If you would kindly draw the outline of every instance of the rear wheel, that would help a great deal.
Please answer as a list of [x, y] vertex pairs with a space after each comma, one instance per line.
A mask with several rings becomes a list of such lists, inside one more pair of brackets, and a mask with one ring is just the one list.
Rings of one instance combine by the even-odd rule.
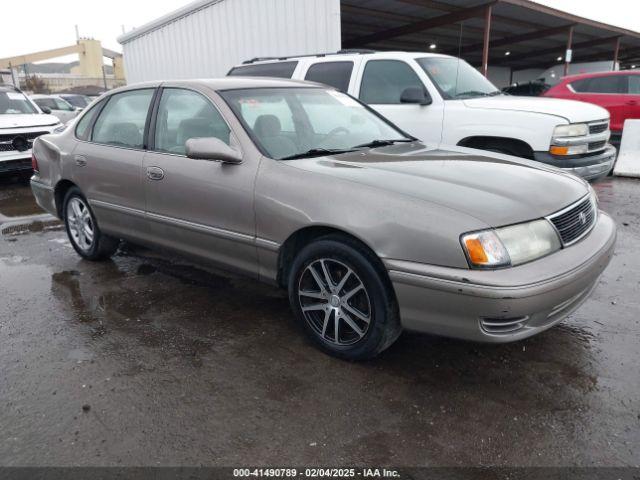
[[289, 299], [297, 319], [311, 340], [323, 350], [331, 355], [350, 360], [360, 360], [373, 357], [391, 345], [397, 338], [401, 331], [396, 301], [378, 259], [355, 243], [337, 236], [331, 236], [319, 240], [305, 247], [294, 260], [289, 279]]
[[77, 187], [73, 187], [66, 194], [63, 206], [64, 218], [65, 225], [70, 242], [78, 254], [84, 258], [93, 261], [106, 259], [113, 255], [117, 250], [119, 244], [119, 240], [109, 236], [102, 234], [87, 201]]

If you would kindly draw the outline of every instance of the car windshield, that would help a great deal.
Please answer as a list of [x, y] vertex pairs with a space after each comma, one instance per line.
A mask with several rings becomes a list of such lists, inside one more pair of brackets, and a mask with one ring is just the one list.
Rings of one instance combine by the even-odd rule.
[[20, 92], [14, 91], [0, 91], [0, 114], [37, 114], [38, 112], [31, 102], [27, 99], [25, 95]]
[[428, 57], [417, 59], [418, 63], [436, 85], [445, 99], [458, 99], [498, 95], [502, 93], [498, 89], [477, 70], [463, 60], [450, 57]]
[[260, 149], [272, 159], [291, 159], [342, 153], [356, 149], [382, 146], [400, 142], [413, 141], [392, 125], [349, 96], [334, 90], [314, 88], [262, 88], [222, 91], [221, 95], [230, 106]]

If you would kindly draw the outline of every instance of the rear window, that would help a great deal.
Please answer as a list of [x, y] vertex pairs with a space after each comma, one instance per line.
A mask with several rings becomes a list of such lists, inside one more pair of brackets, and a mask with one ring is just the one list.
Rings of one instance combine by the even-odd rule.
[[324, 62], [315, 64], [310, 67], [305, 77], [305, 80], [321, 83], [335, 88], [343, 92], [347, 93], [354, 64], [350, 62]]
[[233, 68], [228, 74], [228, 76], [253, 76], [266, 77], [287, 78], [291, 78], [298, 63], [296, 60], [291, 62], [277, 62], [261, 64], [253, 64], [245, 65]]

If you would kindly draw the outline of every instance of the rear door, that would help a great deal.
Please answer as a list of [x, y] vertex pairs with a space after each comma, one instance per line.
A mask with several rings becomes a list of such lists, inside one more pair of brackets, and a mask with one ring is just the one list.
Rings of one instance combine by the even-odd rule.
[[[427, 87], [430, 83], [424, 72], [415, 68], [404, 59], [377, 57], [362, 62], [356, 96], [363, 102], [367, 104], [386, 117], [405, 131], [421, 140], [429, 142], [441, 142], [444, 106], [441, 98]], [[411, 87], [423, 88], [430, 96], [433, 102], [429, 105], [405, 104], [399, 101], [404, 90]]]
[[625, 119], [640, 119], [640, 74], [634, 74], [625, 76], [627, 81], [627, 94], [625, 100]]
[[253, 186], [260, 158], [246, 157], [241, 164], [234, 165], [213, 161], [189, 159], [185, 154], [185, 143], [189, 138], [215, 137], [240, 150], [239, 143], [219, 109], [203, 92], [179, 87], [162, 88], [151, 128], [150, 151], [144, 156], [144, 190], [146, 197], [146, 208], [152, 234], [156, 244], [225, 265], [257, 276], [257, 254], [255, 244], [255, 219], [253, 201]]
[[116, 233], [125, 238], [140, 238], [146, 236], [146, 228], [144, 222], [144, 212], [145, 200], [142, 182], [142, 166], [146, 138], [145, 134], [155, 90], [154, 88], [142, 88], [114, 94], [94, 107], [81, 119], [76, 128], [76, 136], [79, 141], [72, 155], [73, 181], [79, 186], [91, 205], [102, 229], [107, 232]]
[[576, 93], [577, 97], [576, 99], [601, 106], [609, 111], [611, 118], [611, 129], [614, 131], [621, 131], [624, 120], [626, 107], [625, 101], [625, 93], [627, 89], [626, 80], [623, 75], [604, 75], [575, 81], [571, 83], [571, 87]]

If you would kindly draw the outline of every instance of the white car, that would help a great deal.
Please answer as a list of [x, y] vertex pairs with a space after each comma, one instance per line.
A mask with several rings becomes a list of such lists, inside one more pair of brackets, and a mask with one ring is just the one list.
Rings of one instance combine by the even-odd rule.
[[62, 123], [66, 123], [76, 117], [82, 109], [76, 107], [58, 95], [53, 95], [35, 94], [30, 97], [41, 109], [50, 110], [50, 113], [56, 116]]
[[478, 71], [463, 60], [450, 56], [430, 53], [343, 51], [338, 53], [274, 59], [254, 59], [232, 68], [229, 76], [267, 76], [308, 80], [330, 85], [360, 99], [412, 135], [427, 142], [483, 149], [535, 160], [570, 171], [588, 180], [606, 176], [614, 165], [616, 150], [610, 145], [609, 113], [601, 107], [581, 102], [544, 98], [506, 96]]
[[31, 168], [31, 149], [34, 139], [41, 135], [49, 133], [62, 126], [58, 118], [52, 115], [44, 113], [40, 108], [18, 89], [12, 86], [0, 85], [0, 174], [11, 172], [12, 173], [29, 172]]

